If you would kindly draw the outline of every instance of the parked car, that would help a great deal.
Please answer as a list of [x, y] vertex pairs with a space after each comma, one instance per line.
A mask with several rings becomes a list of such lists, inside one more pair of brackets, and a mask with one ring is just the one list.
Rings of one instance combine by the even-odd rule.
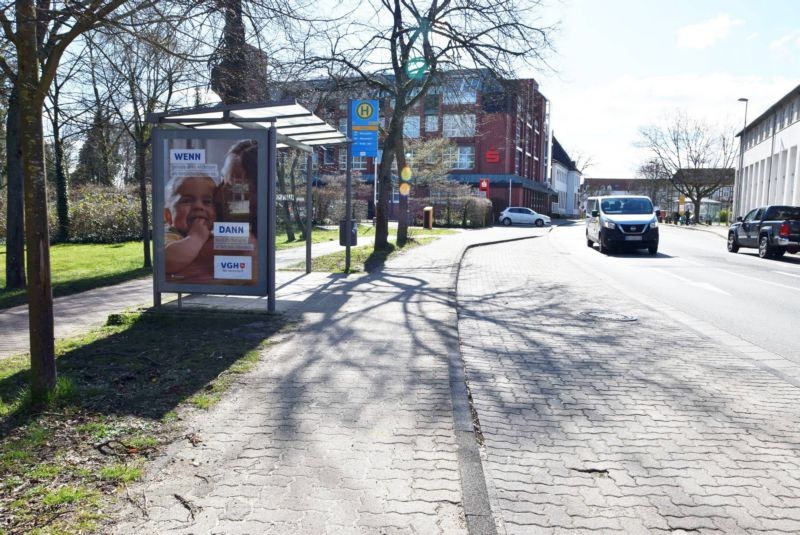
[[521, 207], [508, 207], [500, 213], [498, 220], [502, 225], [509, 226], [513, 224], [531, 224], [540, 227], [551, 224], [551, 218], [545, 215], [540, 214], [529, 208]]
[[757, 248], [760, 258], [781, 258], [786, 252], [797, 253], [800, 249], [800, 207], [774, 205], [752, 209], [744, 218], [738, 217], [736, 222], [731, 225], [728, 232], [727, 247], [729, 252], [736, 253], [741, 247]]
[[587, 200], [586, 213], [586, 241], [588, 247], [593, 247], [594, 243], [598, 244], [600, 252], [606, 254], [613, 249], [633, 250], [646, 248], [651, 256], [657, 254], [659, 239], [658, 222], [651, 199], [645, 196], [619, 195], [591, 197]]

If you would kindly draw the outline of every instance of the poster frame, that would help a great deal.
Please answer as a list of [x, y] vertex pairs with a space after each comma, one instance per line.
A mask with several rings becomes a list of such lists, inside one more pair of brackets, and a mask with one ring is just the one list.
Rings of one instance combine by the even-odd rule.
[[[153, 131], [152, 167], [153, 171], [152, 204], [153, 208], [153, 270], [154, 292], [158, 294], [168, 292], [228, 295], [269, 296], [274, 300], [274, 254], [275, 209], [274, 205], [275, 189], [276, 134], [274, 128], [220, 129], [167, 129], [155, 127]], [[257, 179], [257, 247], [258, 271], [256, 284], [249, 285], [233, 284], [194, 284], [167, 282], [165, 274], [164, 254], [165, 236], [164, 210], [165, 206], [165, 185], [169, 175], [169, 155], [168, 142], [174, 139], [189, 139], [193, 140], [228, 139], [232, 142], [244, 139], [254, 139], [258, 142], [257, 159], [258, 172]]]

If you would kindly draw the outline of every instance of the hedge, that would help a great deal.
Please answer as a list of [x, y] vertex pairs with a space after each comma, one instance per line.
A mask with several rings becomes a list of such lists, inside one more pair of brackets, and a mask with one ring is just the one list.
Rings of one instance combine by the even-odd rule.
[[[111, 187], [87, 186], [71, 191], [69, 213], [70, 219], [70, 237], [68, 241], [82, 243], [117, 243], [141, 239], [141, 213], [137, 190], [133, 188], [123, 190]], [[48, 223], [51, 239], [57, 234], [57, 216], [55, 203], [52, 199], [48, 204]], [[4, 197], [0, 202], [0, 241], [5, 242], [6, 236], [6, 205]]]

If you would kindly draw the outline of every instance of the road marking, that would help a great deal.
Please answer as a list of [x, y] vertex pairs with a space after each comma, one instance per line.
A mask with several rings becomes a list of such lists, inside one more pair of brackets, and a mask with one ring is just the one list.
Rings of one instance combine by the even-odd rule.
[[753, 280], [767, 284], [783, 288], [792, 289], [790, 290], [800, 291], [800, 288], [772, 282], [757, 278], [744, 275], [738, 273], [732, 272], [725, 270], [719, 270], [723, 273], [747, 279]]
[[688, 278], [683, 277], [662, 269], [660, 268], [654, 268], [655, 271], [663, 273], [671, 276], [681, 281], [688, 285], [703, 289], [724, 295], [731, 296], [731, 294], [709, 283], [694, 281]]
[[778, 271], [773, 271], [776, 273], [788, 276], [800, 278], [800, 274], [786, 273], [788, 272]]

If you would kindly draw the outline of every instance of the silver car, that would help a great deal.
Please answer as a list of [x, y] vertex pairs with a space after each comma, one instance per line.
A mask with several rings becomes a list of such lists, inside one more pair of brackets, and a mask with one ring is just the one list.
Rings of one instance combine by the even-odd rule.
[[539, 227], [552, 224], [549, 216], [540, 214], [529, 208], [521, 207], [508, 207], [500, 213], [498, 221], [504, 225], [509, 226], [513, 224], [518, 224], [533, 225]]

